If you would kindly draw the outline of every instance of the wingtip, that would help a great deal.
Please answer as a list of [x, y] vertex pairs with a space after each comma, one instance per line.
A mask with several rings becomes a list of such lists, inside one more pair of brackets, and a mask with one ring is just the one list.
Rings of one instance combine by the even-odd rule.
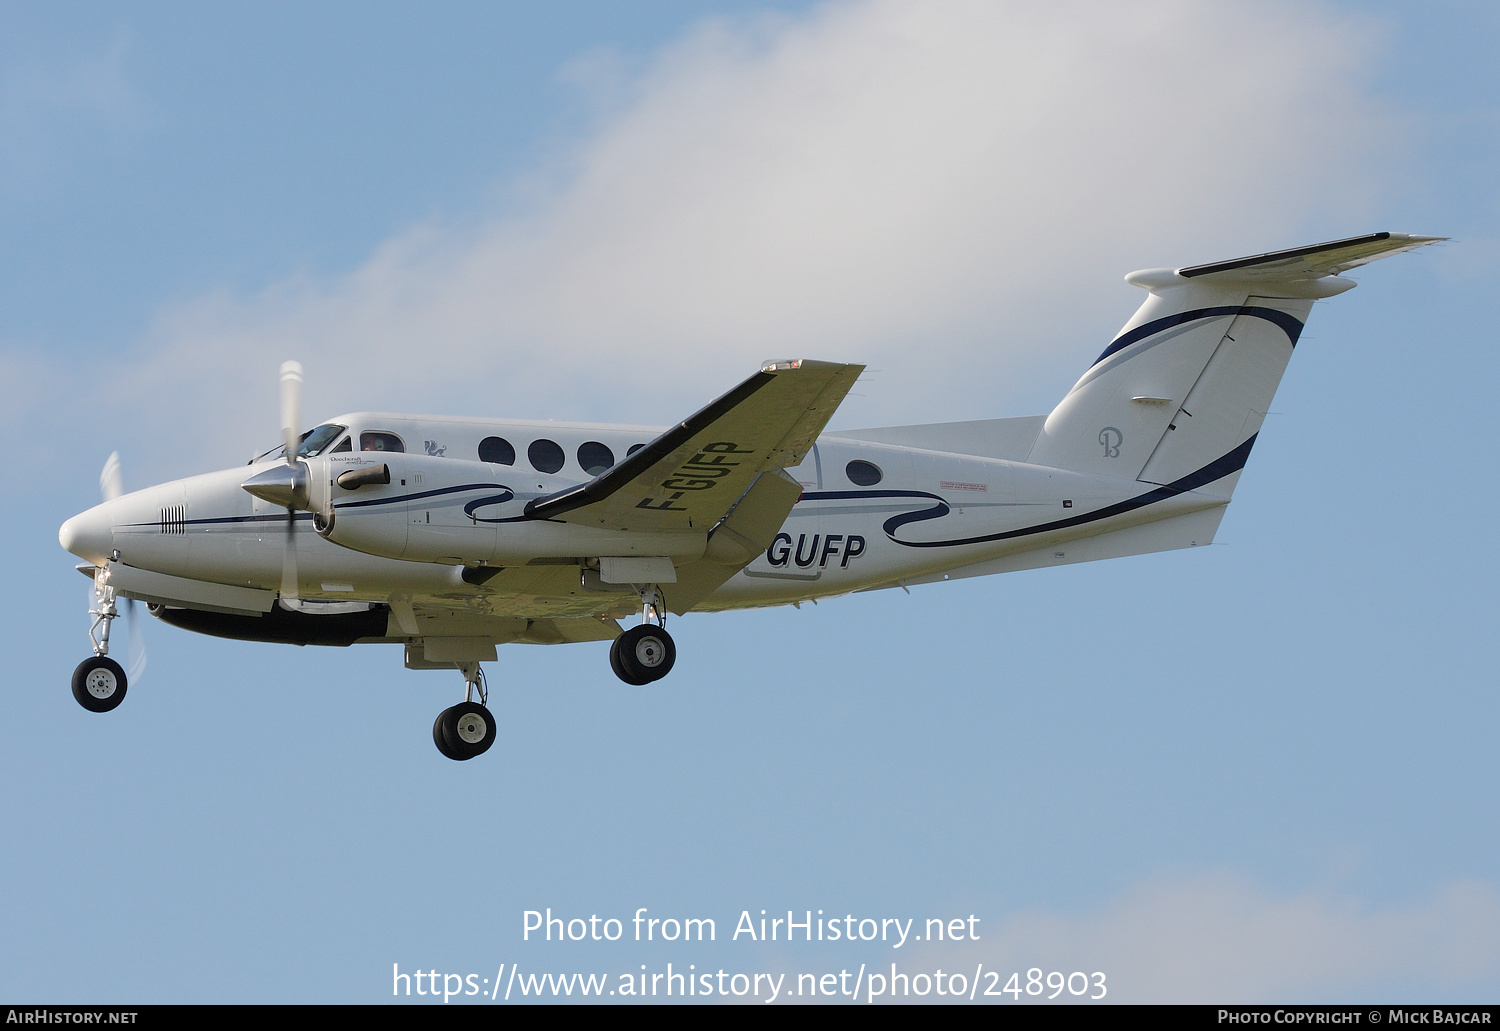
[[862, 371], [866, 367], [861, 364], [833, 362], [813, 359], [797, 358], [799, 359], [780, 359], [763, 361], [759, 371], [763, 373], [773, 373], [803, 369], [812, 370], [851, 369]]

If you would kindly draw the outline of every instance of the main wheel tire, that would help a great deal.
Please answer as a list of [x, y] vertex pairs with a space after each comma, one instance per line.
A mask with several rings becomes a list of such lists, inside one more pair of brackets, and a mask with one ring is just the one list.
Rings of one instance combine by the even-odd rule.
[[440, 753], [446, 758], [456, 760], [462, 758], [450, 751], [443, 733], [443, 721], [449, 714], [449, 710], [445, 709], [436, 718], [433, 727], [433, 740]]
[[440, 729], [450, 757], [459, 760], [466, 760], [482, 754], [494, 743], [497, 727], [493, 716], [483, 705], [466, 701], [445, 710], [440, 719]]
[[96, 656], [85, 660], [76, 668], [72, 678], [72, 693], [82, 707], [92, 712], [109, 712], [123, 703], [127, 687], [127, 678], [122, 666], [108, 657]]
[[641, 679], [627, 670], [622, 661], [621, 652], [621, 643], [624, 639], [624, 633], [611, 642], [610, 653], [610, 664], [613, 671], [620, 680], [633, 686], [641, 686], [649, 681]]
[[627, 630], [617, 638], [618, 653], [620, 666], [637, 682], [642, 684], [656, 681], [667, 675], [675, 662], [675, 645], [665, 630], [658, 626], [647, 623]]

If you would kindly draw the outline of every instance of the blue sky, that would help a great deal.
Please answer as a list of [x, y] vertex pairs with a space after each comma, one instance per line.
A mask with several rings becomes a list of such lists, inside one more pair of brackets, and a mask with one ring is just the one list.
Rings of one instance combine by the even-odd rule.
[[[1493, 659], [1496, 366], [1493, 350], [1500, 16], [1480, 4], [1021, 5], [955, 4], [615, 4], [257, 7], [47, 5], [0, 12], [0, 420], [18, 448], [1, 504], [13, 537], [3, 556], [8, 671], [0, 681], [0, 999], [69, 1002], [380, 1002], [393, 966], [490, 977], [501, 962], [539, 973], [696, 969], [817, 974], [897, 962], [906, 970], [1102, 970], [1119, 1001], [1493, 1000], [1500, 985], [1500, 889]], [[678, 668], [653, 689], [623, 690], [597, 646], [504, 649], [490, 674], [501, 740], [481, 761], [450, 764], [431, 747], [431, 718], [458, 697], [458, 676], [404, 671], [395, 648], [297, 649], [211, 640], [150, 623], [148, 673], [108, 718], [79, 710], [66, 681], [85, 651], [87, 585], [55, 542], [61, 520], [94, 503], [103, 459], [118, 448], [129, 487], [238, 463], [276, 438], [275, 367], [290, 356], [307, 366], [309, 418], [357, 408], [663, 424], [690, 411], [768, 357], [798, 353], [871, 365], [836, 426], [1032, 414], [1048, 410], [1139, 302], [1120, 276], [1134, 268], [1202, 262], [1381, 229], [1450, 236], [1453, 242], [1366, 268], [1358, 290], [1317, 306], [1213, 548], [850, 597], [819, 606], [677, 619]], [[726, 941], [743, 909], [885, 918], [980, 917], [978, 942], [904, 945]], [[720, 940], [700, 945], [523, 942], [523, 911], [713, 917]]]

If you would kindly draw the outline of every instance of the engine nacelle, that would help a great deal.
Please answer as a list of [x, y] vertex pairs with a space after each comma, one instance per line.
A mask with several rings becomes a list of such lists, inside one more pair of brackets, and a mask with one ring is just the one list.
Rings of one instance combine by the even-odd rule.
[[330, 495], [332, 519], [318, 531], [330, 541], [360, 552], [396, 559], [474, 565], [520, 564], [538, 558], [595, 558], [605, 556], [663, 556], [690, 561], [703, 555], [707, 533], [630, 533], [524, 516], [526, 501], [573, 485], [573, 481], [510, 466], [414, 454], [358, 452], [329, 455], [321, 482]]

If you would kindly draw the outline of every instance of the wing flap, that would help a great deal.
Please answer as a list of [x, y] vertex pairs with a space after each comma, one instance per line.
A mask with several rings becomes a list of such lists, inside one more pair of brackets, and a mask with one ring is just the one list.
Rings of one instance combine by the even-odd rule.
[[779, 469], [761, 474], [709, 535], [703, 559], [683, 565], [677, 572], [677, 582], [665, 591], [666, 602], [672, 612], [683, 615], [768, 548], [802, 493], [802, 486]]
[[715, 401], [588, 482], [528, 503], [525, 514], [534, 519], [552, 519], [624, 531], [706, 531], [720, 522], [762, 472], [799, 464], [864, 368], [860, 365], [801, 360], [771, 363]]

